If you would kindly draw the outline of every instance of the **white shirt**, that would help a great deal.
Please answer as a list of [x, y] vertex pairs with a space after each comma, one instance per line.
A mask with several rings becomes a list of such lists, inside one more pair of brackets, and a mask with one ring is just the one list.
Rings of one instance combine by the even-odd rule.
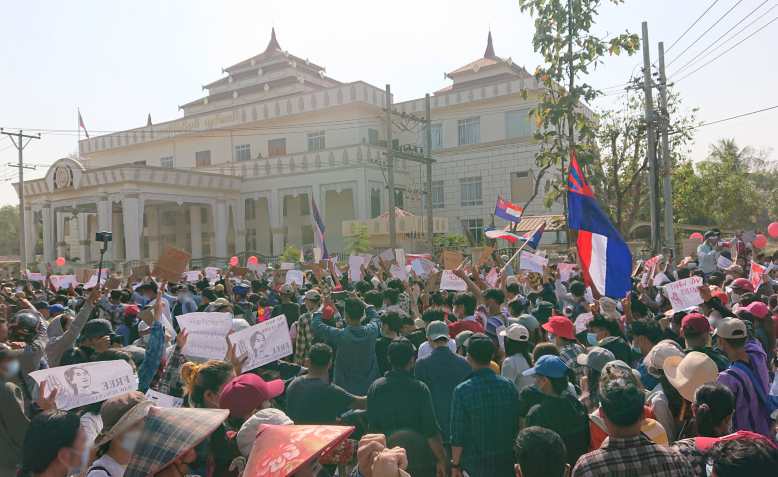
[[[417, 353], [417, 360], [420, 360], [431, 355], [432, 353], [432, 348], [427, 340], [421, 344]], [[456, 354], [456, 341], [450, 338], [448, 342], [448, 347], [452, 352], [452, 353]]]
[[82, 415], [80, 419], [81, 426], [84, 430], [88, 443], [93, 444], [96, 438], [103, 429], [103, 422], [100, 415], [87, 412]]
[[105, 454], [98, 459], [94, 461], [90, 468], [101, 467], [107, 470], [107, 472], [101, 469], [89, 470], [86, 477], [123, 477], [126, 467], [120, 464], [107, 454]]
[[519, 392], [526, 387], [531, 386], [534, 382], [534, 376], [523, 376], [522, 372], [530, 368], [529, 364], [522, 354], [519, 353], [506, 358], [503, 362], [501, 370], [501, 375], [513, 383], [516, 388]]

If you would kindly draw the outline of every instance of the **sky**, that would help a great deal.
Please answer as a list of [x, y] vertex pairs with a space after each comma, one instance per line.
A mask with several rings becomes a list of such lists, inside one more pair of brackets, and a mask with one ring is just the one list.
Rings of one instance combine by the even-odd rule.
[[[122, 130], [144, 125], [149, 113], [155, 123], [182, 117], [177, 106], [202, 96], [202, 85], [223, 77], [220, 69], [264, 51], [272, 26], [283, 49], [326, 67], [328, 76], [344, 82], [362, 80], [381, 88], [390, 82], [396, 101], [420, 97], [447, 84], [443, 74], [482, 56], [488, 30], [492, 31], [496, 53], [532, 70], [542, 61], [532, 48], [533, 19], [520, 11], [517, 0], [396, 0], [387, 3], [368, 0], [311, 0], [131, 1], [75, 0], [64, 2], [28, 0], [4, 3], [0, 22], [0, 127], [55, 130], [30, 143], [24, 152], [25, 163], [38, 165], [36, 171], [25, 170], [25, 177], [42, 177], [50, 163], [76, 150], [77, 107], [81, 112], [87, 127], [91, 132]], [[686, 108], [699, 108], [698, 119], [708, 122], [778, 104], [778, 47], [774, 39], [778, 32], [776, 21], [738, 47], [676, 84]], [[626, 0], [618, 6], [605, 1], [592, 33], [608, 37], [626, 30], [640, 34], [642, 20], [648, 22], [652, 61], [656, 61], [656, 43], [663, 40], [667, 49], [713, 1], [715, 5], [667, 54], [667, 62], [681, 56], [667, 67], [671, 80], [678, 79], [695, 68], [691, 66], [677, 75], [673, 73], [765, 0], [743, 0], [695, 44], [695, 40], [738, 2], [733, 0]], [[771, 160], [778, 159], [778, 109], [698, 129], [691, 158], [703, 160], [711, 143], [723, 138], [734, 138], [739, 145], [772, 150]], [[610, 57], [585, 79], [594, 86], [618, 93], [612, 86], [625, 83], [643, 60], [642, 56]], [[17, 151], [5, 137], [0, 138], [0, 205], [19, 202], [11, 185], [17, 170], [6, 164], [17, 161]], [[729, 35], [767, 11], [766, 15], [737, 38], [742, 38], [777, 16], [776, 0], [769, 0]], [[611, 94], [593, 104], [599, 108], [613, 107], [621, 97]]]

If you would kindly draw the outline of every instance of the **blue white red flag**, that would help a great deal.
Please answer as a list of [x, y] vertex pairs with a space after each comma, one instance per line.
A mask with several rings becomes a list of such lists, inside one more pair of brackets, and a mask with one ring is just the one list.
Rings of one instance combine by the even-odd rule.
[[524, 241], [527, 241], [527, 245], [533, 249], [537, 250], [544, 231], [546, 226], [546, 221], [541, 224], [534, 230], [526, 233], [519, 238]]
[[311, 203], [314, 232], [314, 237], [316, 245], [321, 251], [321, 260], [329, 259], [329, 257], [325, 241], [325, 225], [323, 219], [313, 198], [311, 198]]
[[571, 230], [577, 230], [577, 249], [585, 282], [601, 295], [619, 299], [623, 298], [631, 288], [632, 257], [628, 246], [607, 216], [599, 206], [592, 190], [585, 178], [573, 150], [571, 157], [568, 179], [568, 224]]
[[517, 242], [521, 237], [518, 235], [510, 231], [510, 225], [504, 229], [497, 229], [489, 227], [484, 230], [484, 235], [488, 238], [494, 240], [498, 239], [502, 239], [513, 243]]
[[516, 223], [520, 222], [523, 211], [522, 207], [505, 200], [500, 196], [498, 196], [495, 208], [494, 215], [510, 222]]

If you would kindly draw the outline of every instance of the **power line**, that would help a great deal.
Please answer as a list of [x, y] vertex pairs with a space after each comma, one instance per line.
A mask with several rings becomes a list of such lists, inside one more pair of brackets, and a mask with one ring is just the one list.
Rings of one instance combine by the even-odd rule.
[[670, 45], [666, 51], [668, 52], [699, 22], [718, 2], [720, 0], [714, 0], [707, 8], [688, 28]]
[[689, 45], [679, 54], [674, 58], [668, 62], [668, 66], [674, 62], [682, 56], [703, 37], [711, 30], [722, 20], [732, 12], [743, 0], [739, 0], [731, 7], [720, 17], [707, 29]]
[[778, 105], [772, 106], [728, 117], [693, 126], [688, 127], [681, 130], [676, 130], [671, 132], [671, 134], [677, 134], [682, 132], [689, 131], [703, 127], [721, 123], [741, 118], [776, 109], [778, 109]]
[[733, 49], [749, 39], [774, 22], [778, 20], [778, 16], [777, 16], [746, 37], [736, 43], [712, 59], [701, 65], [682, 77], [673, 82], [677, 83], [687, 78], [724, 55]]
[[[707, 52], [723, 38], [749, 17], [769, 1], [770, 0], [765, 0], [750, 12], [723, 34], [701, 51], [685, 64], [673, 73], [677, 74], [681, 72], [694, 62], [702, 55]], [[761, 15], [752, 21], [713, 50], [714, 51], [729, 41], [736, 37], [742, 32], [755, 23], [766, 16], [769, 12], [778, 7], [778, 2]]]

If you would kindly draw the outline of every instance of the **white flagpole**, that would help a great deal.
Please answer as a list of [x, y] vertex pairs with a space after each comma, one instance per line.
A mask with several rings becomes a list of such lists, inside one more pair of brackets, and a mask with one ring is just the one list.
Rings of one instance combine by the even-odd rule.
[[77, 147], [76, 156], [79, 161], [80, 161], [80, 128], [81, 130], [80, 121], [80, 109], [81, 108], [77, 107], [77, 128], [78, 132]]

